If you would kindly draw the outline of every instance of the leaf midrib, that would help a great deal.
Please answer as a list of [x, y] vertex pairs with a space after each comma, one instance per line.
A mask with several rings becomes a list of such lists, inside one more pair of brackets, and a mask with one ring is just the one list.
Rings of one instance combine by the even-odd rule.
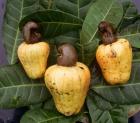
[[[54, 116], [56, 117], [52, 117], [45, 120], [39, 121], [37, 121], [37, 123], [43, 123], [49, 121], [59, 119], [64, 117], [62, 116]], [[34, 117], [27, 115], [26, 117], [30, 118], [36, 122], [36, 120], [35, 121]], [[45, 114], [45, 116], [46, 116], [46, 115]]]
[[47, 121], [49, 121], [59, 119], [64, 117], [62, 116], [57, 116], [55, 117], [49, 118], [49, 119], [38, 122], [39, 123], [43, 123]]
[[[115, 1], [112, 1], [112, 2], [107, 12], [101, 21], [105, 20], [105, 19], [110, 11]], [[88, 42], [88, 43], [92, 41], [96, 34], [98, 30], [98, 28], [96, 28], [95, 32]]]
[[77, 0], [77, 14], [78, 18], [80, 18], [79, 5], [79, 3], [80, 5], [79, 0]]
[[140, 35], [140, 33], [134, 33], [136, 34], [131, 34], [119, 36], [117, 36], [121, 38], [122, 37], [129, 37], [137, 35]]
[[21, 85], [15, 85], [3, 87], [0, 87], [0, 90], [3, 89], [15, 88], [24, 87], [31, 87], [44, 86], [45, 88], [45, 84], [25, 84]]
[[108, 110], [108, 114], [112, 122], [113, 123], [113, 119], [110, 112]]
[[[19, 31], [19, 26], [16, 33], [16, 35], [14, 45], [12, 52], [12, 55], [10, 63], [11, 64], [15, 63], [14, 62], [14, 57], [16, 52], [14, 51], [16, 51], [17, 41], [19, 35], [20, 29]], [[22, 9], [23, 11], [23, 4], [24, 0], [22, 0], [21, 4], [21, 8], [19, 20], [21, 20], [23, 12]]]
[[46, 23], [51, 24], [55, 24], [68, 25], [73, 25], [82, 26], [82, 24], [74, 23], [70, 23], [58, 22], [42, 22], [38, 24], [45, 24]]
[[48, 8], [46, 9], [51, 9], [52, 5], [53, 5], [53, 1], [52, 0], [48, 0]]
[[117, 88], [129, 86], [134, 86], [138, 85], [136, 86], [140, 85], [140, 83], [128, 83], [130, 84], [119, 85], [111, 86], [107, 85], [103, 86], [98, 86], [94, 85], [97, 87], [91, 87], [90, 89], [94, 90], [98, 89], [107, 88]]

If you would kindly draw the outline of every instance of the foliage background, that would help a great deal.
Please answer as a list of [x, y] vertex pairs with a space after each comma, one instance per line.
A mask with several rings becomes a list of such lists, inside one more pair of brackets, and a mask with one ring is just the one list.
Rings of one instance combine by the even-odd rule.
[[[16, 101], [14, 103], [11, 103], [11, 105], [9, 105], [9, 107], [12, 107], [12, 105], [14, 106], [16, 104], [17, 107], [19, 105], [20, 106], [20, 102], [16, 102], [21, 100], [19, 100], [20, 98], [17, 98], [17, 96], [16, 96], [13, 98], [13, 101]], [[7, 104], [4, 104], [5, 102], [6, 101], [9, 102], [8, 100], [5, 100], [3, 103], [1, 103], [2, 104], [1, 107], [4, 107], [4, 106], [7, 107], [8, 105]], [[5, 70], [8, 70], [8, 71], [6, 71], [6, 73], [5, 74], [3, 74], [3, 76], [7, 74], [7, 72], [9, 72], [9, 70], [8, 70], [9, 69], [9, 67], [8, 68], [6, 67], [6, 69], [5, 69], [5, 67], [3, 68], [5, 72]], [[98, 100], [100, 100], [100, 98], [98, 98], [98, 96], [96, 97], [96, 99], [98, 103]], [[109, 112], [107, 113], [107, 112], [105, 113], [107, 117], [107, 114], [111, 114]], [[17, 85], [18, 85], [17, 82], [15, 81], [15, 79], [12, 82], [16, 82]], [[109, 108], [112, 108], [110, 107], [110, 104], [106, 106], [109, 106]], [[108, 104], [108, 101], [109, 99], [107, 99], [107, 104]], [[123, 104], [124, 102], [118, 102]], [[139, 102], [139, 100], [134, 100]], [[24, 81], [26, 77], [23, 77], [24, 78]], [[132, 22], [128, 20], [128, 22]], [[9, 87], [9, 85], [5, 87]], [[137, 102], [133, 102], [133, 103], [137, 103]], [[136, 46], [139, 46], [139, 45], [136, 45]], [[26, 80], [26, 82], [29, 80]], [[9, 88], [8, 91], [10, 91]], [[121, 101], [121, 98], [120, 98], [120, 101]], [[99, 106], [102, 106], [102, 105], [99, 105]], [[121, 109], [121, 108], [118, 108], [118, 109]], [[4, 80], [4, 78], [2, 80]], [[126, 94], [128, 94], [127, 92]], [[113, 100], [114, 102], [115, 100]], [[90, 103], [90, 101], [88, 103]], [[112, 120], [111, 122], [113, 122]], [[10, 80], [9, 83], [11, 80]], [[120, 89], [120, 88], [117, 88]], [[14, 92], [14, 91], [11, 91]], [[31, 102], [28, 102], [31, 103]], [[105, 107], [108, 108], [108, 107]], [[133, 19], [135, 19], [133, 18]], [[134, 20], [133, 21], [134, 22]], [[123, 32], [122, 33], [123, 34]], [[137, 54], [136, 55], [137, 56]], [[19, 67], [21, 67], [19, 66]], [[95, 89], [96, 90], [96, 88]], [[111, 101], [112, 102], [112, 100]], [[27, 104], [27, 105], [29, 105]], [[34, 111], [34, 112], [36, 112]], [[101, 111], [103, 113], [102, 111]], [[135, 16], [136, 17], [136, 16]], [[136, 21], [136, 20], [135, 20]], [[137, 25], [137, 24], [136, 24]], [[124, 25], [125, 26], [125, 25]], [[133, 25], [132, 25], [133, 26]], [[136, 26], [137, 27], [137, 26]], [[129, 31], [128, 31], [129, 32]], [[134, 31], [133, 31], [134, 32]], [[134, 43], [135, 44], [135, 43]], [[2, 70], [2, 69], [1, 69]], [[3, 73], [3, 72], [2, 72]], [[11, 72], [10, 72], [11, 73]], [[9, 75], [9, 74], [8, 75]], [[12, 76], [11, 77], [12, 77]], [[6, 81], [7, 81], [7, 80]], [[18, 80], [17, 80], [18, 81]], [[136, 85], [137, 86], [137, 85]], [[13, 89], [12, 89], [13, 90]], [[114, 90], [114, 89], [113, 89]], [[97, 90], [98, 91], [98, 90]], [[3, 91], [2, 91], [3, 92]], [[16, 91], [15, 91], [16, 92]], [[108, 95], [108, 94], [107, 94]], [[105, 96], [106, 96], [106, 95]], [[101, 101], [100, 101], [101, 102]], [[116, 103], [116, 102], [115, 102]], [[14, 105], [13, 104], [14, 104]], [[98, 105], [98, 104], [97, 104]], [[32, 113], [32, 112], [31, 112]], [[28, 116], [28, 115], [27, 116]]]

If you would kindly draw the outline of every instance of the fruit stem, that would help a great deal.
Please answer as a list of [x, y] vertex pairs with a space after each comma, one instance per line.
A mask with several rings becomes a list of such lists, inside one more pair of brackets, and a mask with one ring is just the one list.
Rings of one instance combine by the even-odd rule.
[[110, 23], [105, 21], [103, 21], [101, 22], [100, 23], [98, 26], [98, 29], [102, 39], [101, 42], [105, 45], [112, 44], [112, 43], [117, 41], [116, 31]]
[[78, 56], [75, 48], [73, 48], [75, 47], [70, 44], [66, 43], [63, 44], [58, 47], [58, 54], [59, 54], [57, 58], [57, 64], [63, 66], [70, 67], [75, 66], [78, 59]]
[[36, 23], [32, 21], [28, 22], [27, 22], [23, 28], [23, 36], [24, 40], [27, 44], [31, 44], [39, 42], [41, 38], [41, 35], [38, 31], [39, 25]]

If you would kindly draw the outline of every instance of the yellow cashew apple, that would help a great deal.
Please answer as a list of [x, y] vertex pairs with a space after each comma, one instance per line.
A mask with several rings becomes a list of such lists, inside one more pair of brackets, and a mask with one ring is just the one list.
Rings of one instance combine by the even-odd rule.
[[[43, 77], [47, 66], [47, 61], [49, 54], [50, 50], [49, 45], [47, 42], [40, 41], [40, 33], [36, 32], [35, 31], [36, 28], [38, 28], [38, 25], [34, 22], [28, 22], [24, 27], [24, 42], [20, 44], [20, 45], [17, 52], [19, 59], [25, 71], [30, 78], [35, 79]], [[33, 31], [31, 30], [34, 29]]]
[[67, 116], [68, 116], [79, 113], [83, 105], [89, 88], [90, 80], [90, 72], [87, 66], [82, 63], [78, 62], [77, 61], [77, 56], [76, 51], [72, 45], [68, 44], [62, 44], [58, 49], [59, 55], [57, 59], [57, 64], [54, 65], [49, 67], [46, 71], [45, 74], [45, 81], [46, 85], [53, 97], [57, 110], [63, 114]]
[[104, 22], [101, 22], [99, 26], [99, 30], [102, 36], [102, 40], [103, 44], [99, 45], [99, 46], [96, 53], [96, 58], [99, 65], [101, 69], [103, 75], [105, 79], [108, 83], [112, 85], [117, 84], [125, 83], [129, 80], [131, 71], [132, 61], [132, 49], [130, 44], [128, 40], [124, 39], [117, 39], [115, 36], [115, 31], [114, 31], [112, 26], [108, 23], [103, 21]]

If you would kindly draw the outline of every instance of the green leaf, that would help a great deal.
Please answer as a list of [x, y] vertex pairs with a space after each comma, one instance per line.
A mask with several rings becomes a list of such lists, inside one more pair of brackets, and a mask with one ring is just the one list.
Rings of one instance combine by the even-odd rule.
[[43, 107], [43, 103], [41, 102], [42, 103], [34, 104], [29, 106], [30, 109], [35, 109], [42, 108]]
[[55, 0], [55, 2], [54, 2], [57, 9], [62, 10], [60, 11], [64, 11], [73, 15], [79, 18], [83, 18], [84, 19], [86, 15], [89, 8], [95, 0]]
[[132, 46], [136, 48], [140, 48], [140, 21], [139, 21], [135, 23], [131, 25], [130, 25], [124, 29], [120, 32], [121, 36], [119, 37], [124, 38], [125, 38], [129, 40]]
[[129, 8], [132, 3], [132, 0], [117, 0], [120, 1], [123, 7], [124, 12]]
[[84, 114], [80, 114], [75, 116], [68, 117], [64, 117], [66, 116], [60, 114], [60, 113], [53, 111], [42, 109], [38, 109], [34, 110], [31, 110], [26, 113], [25, 114], [22, 118], [20, 122], [21, 123], [76, 123], [76, 121], [81, 121], [82, 117], [83, 119]]
[[57, 110], [55, 106], [55, 104], [53, 100], [53, 98], [52, 98], [48, 100], [44, 103], [43, 109], [48, 110], [55, 111], [56, 113]]
[[[78, 42], [76, 41], [79, 41], [79, 30], [77, 31], [72, 31], [62, 35], [58, 36], [54, 38], [53, 37], [53, 42], [57, 45], [67, 42], [68, 42], [74, 45]], [[51, 42], [52, 42], [52, 41], [51, 40]]]
[[20, 65], [18, 63], [17, 65], [13, 65], [5, 66], [0, 68], [0, 104], [0, 108], [12, 108], [26, 106], [33, 104], [37, 104], [44, 101], [50, 97], [50, 95], [45, 85], [43, 80], [32, 80], [27, 77], [24, 71]]
[[111, 110], [106, 110], [104, 111], [98, 108], [94, 102], [94, 100], [90, 97], [89, 96], [87, 100], [87, 104], [89, 111], [89, 112], [91, 119], [92, 123], [128, 123], [128, 120], [127, 109], [122, 106], [119, 106]]
[[133, 52], [133, 61], [138, 62], [140, 62], [140, 50], [138, 51]]
[[82, 23], [83, 23], [81, 19], [79, 19], [76, 17], [70, 14], [65, 13], [65, 12], [54, 10], [48, 10], [44, 11], [40, 11], [30, 14], [22, 19], [20, 23], [20, 28], [22, 29], [25, 24], [30, 21], [34, 21], [38, 23], [40, 25], [40, 29], [42, 36], [42, 37], [47, 39], [50, 38], [54, 38], [54, 37], [65, 33], [73, 30], [77, 30], [82, 27]]
[[123, 9], [121, 5], [118, 1], [114, 0], [98, 0], [93, 3], [88, 12], [84, 22], [83, 25], [81, 33], [81, 38], [80, 36], [81, 43], [80, 41], [81, 47], [81, 51], [83, 55], [82, 60], [80, 61], [82, 61], [88, 65], [91, 63], [93, 57], [94, 58], [95, 56], [95, 51], [98, 45], [98, 40], [100, 40], [95, 38], [97, 38], [98, 26], [99, 23], [104, 20], [108, 21], [114, 25], [116, 28], [119, 23], [123, 15]]
[[118, 0], [122, 2], [120, 3], [122, 3], [124, 12], [123, 17], [118, 27], [117, 28], [119, 32], [123, 29], [127, 27], [129, 25], [134, 23], [140, 18], [140, 14], [139, 14], [137, 9], [133, 1], [131, 0]]
[[99, 109], [104, 110], [110, 110], [117, 106], [117, 105], [110, 102], [106, 100], [93, 91], [91, 90], [90, 89], [88, 96], [90, 95], [90, 96], [94, 101], [94, 102]]
[[[136, 104], [140, 103], [140, 90], [139, 92], [140, 84], [140, 66], [139, 61], [135, 61], [134, 63], [133, 61], [133, 68], [132, 66], [131, 76], [128, 82], [128, 83], [121, 85], [117, 85], [111, 86], [113, 85], [107, 85], [103, 79], [101, 79], [102, 81], [100, 82], [100, 79], [96, 79], [97, 83], [96, 81], [94, 85], [93, 83], [91, 89], [92, 90], [104, 99], [112, 103], [121, 104]], [[94, 83], [94, 80], [91, 82]], [[95, 78], [99, 78], [101, 77], [97, 77]]]
[[5, 16], [4, 17], [3, 33], [4, 43], [3, 41], [6, 51], [7, 57], [9, 64], [15, 64], [17, 61], [18, 60], [17, 55], [17, 50], [18, 46], [21, 42], [23, 39], [22, 40], [22, 35], [19, 29], [19, 23], [22, 18], [31, 13], [42, 10], [51, 8], [49, 6], [53, 6], [51, 4], [47, 5], [49, 4], [47, 3], [51, 3], [47, 0], [14, 0], [7, 0]]

